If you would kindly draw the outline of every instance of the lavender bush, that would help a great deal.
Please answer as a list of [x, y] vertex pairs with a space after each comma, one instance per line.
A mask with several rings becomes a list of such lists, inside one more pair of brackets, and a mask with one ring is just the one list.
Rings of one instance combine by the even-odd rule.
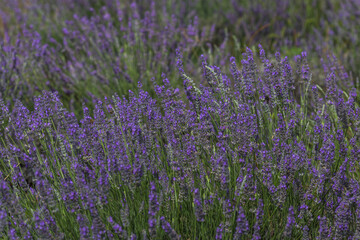
[[[97, 101], [91, 115], [87, 107], [83, 107], [83, 118], [79, 123], [74, 114], [64, 108], [57, 94], [46, 91], [34, 99], [34, 110], [30, 111], [18, 100], [11, 110], [1, 100], [1, 227], [3, 236], [28, 239], [200, 239], [204, 238], [229, 239], [303, 239], [358, 238], [359, 172], [358, 168], [360, 113], [358, 91], [349, 84], [347, 92], [339, 87], [340, 78], [337, 72], [330, 72], [320, 85], [314, 84], [306, 52], [296, 57], [298, 63], [292, 67], [287, 57], [282, 58], [279, 53], [269, 57], [259, 45], [259, 57], [248, 48], [241, 59], [230, 58], [229, 67], [231, 76], [222, 72], [219, 67], [207, 64], [206, 58], [202, 56], [202, 77], [207, 84], [197, 84], [184, 70], [181, 51], [177, 50], [176, 65], [184, 86], [183, 90], [174, 88], [165, 74], [161, 75], [163, 84], [154, 83], [155, 98], [151, 97], [139, 81], [137, 93], [130, 91], [128, 98], [116, 95]], [[186, 96], [186, 101], [181, 99], [182, 90]]]
[[155, 94], [151, 87], [151, 78], [160, 79], [161, 73], [166, 72], [174, 87], [182, 86], [176, 80], [175, 49], [180, 47], [184, 56], [184, 63], [190, 73], [197, 74], [200, 54], [205, 54], [213, 64], [223, 66], [230, 56], [240, 57], [248, 45], [251, 48], [260, 42], [273, 53], [280, 49], [291, 58], [305, 49], [311, 56], [314, 81], [321, 82], [322, 65], [320, 59], [324, 59], [335, 54], [339, 66], [358, 74], [357, 67], [359, 60], [355, 53], [358, 46], [358, 23], [359, 5], [357, 0], [335, 1], [290, 1], [286, 0], [270, 1], [246, 1], [240, 4], [236, 1], [212, 1], [206, 4], [203, 0], [185, 1], [119, 1], [115, 0], [83, 1], [56, 0], [51, 2], [42, 0], [29, 1], [21, 0], [6, 1], [2, 0], [0, 14], [0, 74], [0, 93], [7, 105], [13, 105], [15, 98], [20, 99], [29, 109], [32, 97], [41, 94], [42, 90], [57, 91], [65, 107], [75, 113], [78, 118], [82, 116], [81, 109], [83, 100], [92, 111], [95, 104], [94, 99], [115, 94], [128, 95], [128, 89], [134, 89], [139, 80], [153, 98]]

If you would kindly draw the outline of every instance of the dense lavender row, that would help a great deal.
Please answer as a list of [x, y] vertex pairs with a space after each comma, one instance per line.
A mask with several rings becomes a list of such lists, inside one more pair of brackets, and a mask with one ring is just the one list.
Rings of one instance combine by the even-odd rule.
[[[296, 57], [296, 66], [291, 66], [287, 57], [282, 58], [278, 52], [274, 58], [266, 56], [264, 50], [259, 46], [259, 58], [248, 48], [241, 59], [230, 58], [230, 76], [221, 72], [220, 68], [208, 65], [205, 57], [201, 55], [203, 84], [198, 85], [184, 71], [181, 52], [176, 52], [176, 65], [184, 84], [185, 102], [180, 97], [182, 90], [172, 87], [166, 75], [162, 75], [163, 84], [159, 85], [153, 81], [156, 97], [152, 98], [139, 81], [137, 95], [130, 90], [128, 98], [117, 96], [97, 101], [92, 115], [87, 107], [83, 107], [84, 117], [79, 123], [74, 114], [64, 108], [56, 93], [46, 92], [34, 99], [34, 111], [29, 111], [17, 100], [11, 112], [1, 100], [1, 199], [0, 220], [1, 233], [15, 239], [267, 239], [360, 239], [359, 157], [360, 153], [360, 102], [349, 76], [335, 68], [326, 69], [326, 77], [320, 85], [314, 84], [305, 52]], [[340, 81], [347, 84], [347, 92], [339, 88]]]
[[[12, 239], [204, 239], [359, 239], [359, 134], [359, 79], [347, 73], [344, 66], [356, 73], [359, 59], [354, 50], [358, 46], [359, 0], [331, 1], [249, 1], [240, 4], [236, 1], [167, 1], [61, 0], [49, 1], [0, 0], [0, 59], [1, 148], [0, 233]], [[260, 41], [269, 49], [282, 49], [292, 57], [282, 59], [277, 52], [274, 58], [267, 58], [260, 47], [260, 58], [254, 58], [252, 50], [244, 48]], [[308, 62], [306, 53], [293, 57], [301, 48], [310, 50], [312, 62]], [[319, 62], [313, 56], [317, 54], [322, 58]], [[191, 78], [201, 72], [203, 77]], [[98, 99], [115, 94], [112, 98]], [[331, 52], [343, 59], [339, 61]]]
[[[148, 79], [155, 77], [159, 79], [162, 72], [166, 73], [174, 86], [179, 87], [175, 75], [175, 49], [180, 47], [184, 55], [184, 63], [189, 71], [196, 73], [199, 56], [203, 53], [209, 56], [211, 64], [223, 66], [230, 56], [240, 56], [246, 47], [261, 42], [269, 49], [282, 49], [291, 55], [298, 54], [301, 49], [311, 49], [310, 53], [325, 58], [328, 52], [335, 52], [339, 59], [347, 60], [342, 65], [357, 73], [356, 65], [360, 62], [354, 50], [358, 47], [359, 0], [333, 1], [294, 1], [284, 0], [271, 1], [255, 0], [240, 4], [236, 1], [212, 1], [205, 4], [203, 0], [185, 1], [117, 1], [113, 0], [91, 1], [80, 1], [60, 0], [50, 1], [1, 0], [0, 19], [0, 35], [1, 39], [0, 56], [0, 94], [6, 103], [12, 104], [15, 97], [26, 103], [30, 103], [32, 97], [39, 94], [42, 90], [57, 91], [64, 105], [78, 116], [82, 100], [86, 101], [87, 106], [93, 108], [92, 101], [96, 97], [110, 96], [115, 93], [127, 95], [127, 90], [135, 87], [137, 82], [141, 81], [147, 91], [151, 91], [151, 83]], [[321, 64], [316, 62], [312, 68], [320, 68]], [[314, 80], [322, 79], [314, 73]], [[149, 92], [153, 97], [155, 92]]]

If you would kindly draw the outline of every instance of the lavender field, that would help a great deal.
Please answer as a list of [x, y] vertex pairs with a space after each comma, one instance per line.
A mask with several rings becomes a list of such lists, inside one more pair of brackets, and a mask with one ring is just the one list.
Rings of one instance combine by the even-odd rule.
[[192, 239], [302, 239], [306, 240], [343, 239], [360, 239], [360, 54], [360, 0], [263, 0], [241, 1], [232, 0], [192, 1], [158, 0], [0, 0], [0, 239], [139, 239]]

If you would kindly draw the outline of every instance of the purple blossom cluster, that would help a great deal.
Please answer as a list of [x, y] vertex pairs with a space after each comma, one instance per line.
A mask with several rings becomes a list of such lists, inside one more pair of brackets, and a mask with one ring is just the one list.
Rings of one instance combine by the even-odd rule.
[[1, 100], [0, 181], [0, 229], [3, 235], [27, 239], [147, 239], [181, 239], [209, 237], [219, 239], [270, 239], [279, 236], [283, 238], [356, 239], [359, 228], [359, 203], [358, 163], [360, 154], [360, 113], [358, 92], [348, 79], [349, 89], [343, 88], [340, 78], [350, 78], [331, 69], [323, 82], [314, 83], [306, 52], [296, 57], [294, 67], [288, 58], [276, 53], [275, 57], [267, 56], [260, 45], [258, 55], [248, 48], [241, 59], [230, 58], [230, 75], [221, 71], [219, 67], [209, 65], [202, 55], [202, 84], [195, 82], [184, 70], [181, 51], [177, 50], [176, 63], [184, 89], [173, 88], [166, 74], [162, 74], [163, 84], [152, 83], [157, 97], [151, 97], [139, 81], [137, 92], [129, 91], [129, 97], [114, 95], [110, 98], [96, 99], [93, 112], [83, 106], [83, 117], [80, 121], [64, 107], [56, 92], [45, 91], [33, 100], [33, 109], [26, 108], [20, 100], [11, 109]]

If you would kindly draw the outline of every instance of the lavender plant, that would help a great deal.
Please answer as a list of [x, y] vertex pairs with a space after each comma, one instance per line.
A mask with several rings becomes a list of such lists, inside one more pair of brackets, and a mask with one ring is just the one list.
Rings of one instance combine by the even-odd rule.
[[182, 90], [173, 87], [166, 74], [162, 74], [163, 85], [153, 81], [156, 98], [152, 97], [139, 81], [136, 92], [129, 91], [129, 97], [115, 95], [95, 102], [92, 115], [87, 107], [83, 107], [83, 117], [80, 121], [63, 106], [57, 93], [46, 91], [34, 99], [34, 108], [30, 111], [19, 101], [10, 109], [1, 100], [1, 228], [3, 236], [30, 239], [44, 238], [49, 239], [200, 239], [204, 238], [227, 239], [253, 239], [302, 238], [307, 239], [356, 238], [358, 229], [359, 131], [359, 100], [355, 88], [346, 89], [338, 79], [350, 77], [331, 70], [320, 85], [314, 83], [306, 52], [297, 56], [295, 66], [279, 53], [268, 57], [260, 45], [258, 54], [248, 48], [241, 59], [231, 58], [228, 66], [231, 76], [202, 57], [202, 83], [198, 84], [184, 69], [181, 50], [177, 50], [176, 66], [184, 86]]

